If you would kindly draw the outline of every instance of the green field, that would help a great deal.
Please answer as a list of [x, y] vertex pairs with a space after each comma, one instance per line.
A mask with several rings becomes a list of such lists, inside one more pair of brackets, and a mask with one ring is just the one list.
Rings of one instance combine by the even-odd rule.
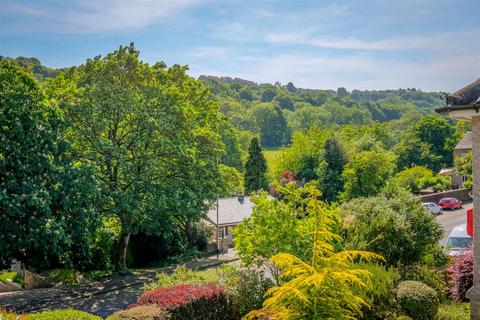
[[273, 167], [273, 163], [275, 162], [276, 158], [280, 152], [280, 149], [278, 148], [267, 148], [269, 149], [264, 149], [263, 152], [266, 159], [269, 170]]

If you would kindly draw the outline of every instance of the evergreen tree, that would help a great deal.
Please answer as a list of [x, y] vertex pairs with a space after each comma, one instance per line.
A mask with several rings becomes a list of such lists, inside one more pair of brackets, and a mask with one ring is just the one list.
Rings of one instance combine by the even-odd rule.
[[268, 190], [268, 183], [266, 178], [266, 174], [267, 168], [266, 160], [262, 152], [262, 149], [257, 138], [256, 137], [252, 138], [249, 148], [248, 157], [245, 166], [245, 193], [249, 194], [252, 192], [260, 190]]
[[320, 164], [317, 170], [319, 185], [323, 198], [328, 201], [334, 201], [337, 199], [338, 195], [343, 189], [343, 180], [341, 175], [344, 167], [347, 162], [347, 158], [343, 149], [339, 142], [336, 138], [330, 138], [325, 141], [324, 146], [324, 150]]

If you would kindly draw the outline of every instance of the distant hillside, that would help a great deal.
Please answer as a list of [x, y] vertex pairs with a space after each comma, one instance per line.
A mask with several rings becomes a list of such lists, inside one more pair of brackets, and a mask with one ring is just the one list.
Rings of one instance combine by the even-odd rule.
[[40, 61], [40, 60], [34, 57], [26, 58], [28, 57], [22, 57], [12, 58], [8, 57], [0, 56], [0, 60], [13, 60], [23, 67], [27, 69], [31, 70], [34, 75], [41, 83], [44, 79], [49, 78], [55, 77], [59, 72], [66, 69], [55, 69], [43, 66]]
[[323, 128], [332, 128], [345, 125], [367, 125], [377, 122], [381, 123], [399, 119], [407, 113], [411, 119], [418, 119], [424, 115], [433, 113], [433, 109], [444, 104], [444, 94], [440, 92], [426, 92], [413, 88], [390, 90], [355, 90], [349, 91], [341, 87], [336, 90], [309, 89], [297, 88], [291, 81], [284, 86], [278, 82], [274, 84], [258, 84], [252, 81], [237, 78], [208, 76], [203, 75], [198, 79], [210, 88], [214, 96], [221, 104], [221, 110], [238, 130], [252, 133], [259, 136], [263, 145], [267, 147], [275, 147], [288, 144], [292, 132], [304, 130], [312, 126]]

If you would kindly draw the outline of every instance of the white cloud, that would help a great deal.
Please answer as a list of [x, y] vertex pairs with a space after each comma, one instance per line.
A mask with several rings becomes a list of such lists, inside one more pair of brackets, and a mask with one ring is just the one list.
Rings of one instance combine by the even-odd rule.
[[300, 44], [309, 45], [322, 48], [345, 49], [376, 50], [408, 50], [413, 49], [450, 50], [454, 47], [456, 49], [462, 49], [457, 44], [469, 44], [468, 47], [472, 46], [478, 46], [478, 43], [472, 43], [472, 39], [477, 38], [480, 30], [470, 30], [468, 31], [440, 33], [418, 36], [414, 35], [410, 36], [395, 37], [376, 41], [368, 41], [351, 37], [338, 37], [334, 38], [322, 37], [318, 37], [310, 32], [303, 32], [270, 33], [265, 36], [265, 40], [270, 43], [287, 44]]
[[174, 14], [198, 3], [203, 2], [202, 0], [138, 0], [134, 1], [130, 0], [83, 0], [67, 9], [60, 9], [53, 7], [36, 7], [28, 5], [12, 4], [7, 4], [4, 9], [10, 12], [31, 16], [42, 16], [56, 21], [61, 23], [61, 29], [55, 31], [59, 32], [78, 33], [97, 33], [107, 31], [113, 31], [129, 29], [138, 29], [143, 28], [161, 19]]
[[234, 70], [222, 70], [222, 66], [202, 69], [192, 64], [192, 73], [196, 76], [203, 74], [237, 77], [254, 81], [259, 83], [280, 81], [282, 83], [294, 82], [297, 87], [310, 88], [333, 89], [343, 86], [349, 89], [389, 89], [415, 87], [425, 90], [453, 92], [479, 77], [480, 73], [480, 67], [476, 53], [471, 53], [460, 56], [448, 57], [432, 60], [412, 62], [399, 59], [382, 60], [368, 55], [359, 55], [343, 57], [297, 54], [282, 54], [266, 57], [250, 57], [248, 64], [243, 64], [242, 69]]

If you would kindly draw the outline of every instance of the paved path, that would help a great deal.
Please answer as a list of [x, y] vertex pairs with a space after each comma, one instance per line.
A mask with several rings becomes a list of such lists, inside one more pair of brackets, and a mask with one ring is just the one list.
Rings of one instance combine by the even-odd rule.
[[[23, 291], [14, 293], [4, 294], [0, 296], [0, 308], [18, 312], [34, 312], [38, 311], [71, 308], [105, 317], [136, 302], [138, 298], [143, 292], [143, 288], [145, 284], [151, 282], [159, 272], [171, 273], [175, 268], [171, 267], [170, 268], [152, 269], [145, 269], [135, 270], [132, 274], [124, 276], [115, 276], [97, 282], [93, 282], [73, 288], [64, 286], [58, 287]], [[217, 267], [221, 264], [239, 260], [232, 249], [229, 254], [221, 255], [218, 260], [214, 257], [188, 262], [187, 266], [192, 269], [205, 269]]]
[[465, 202], [462, 209], [450, 211], [444, 210], [443, 214], [436, 216], [436, 221], [443, 226], [444, 230], [444, 234], [441, 242], [442, 246], [445, 243], [448, 236], [451, 231], [455, 226], [466, 223], [466, 213], [468, 209], [472, 208], [473, 204], [470, 200], [470, 202]]

